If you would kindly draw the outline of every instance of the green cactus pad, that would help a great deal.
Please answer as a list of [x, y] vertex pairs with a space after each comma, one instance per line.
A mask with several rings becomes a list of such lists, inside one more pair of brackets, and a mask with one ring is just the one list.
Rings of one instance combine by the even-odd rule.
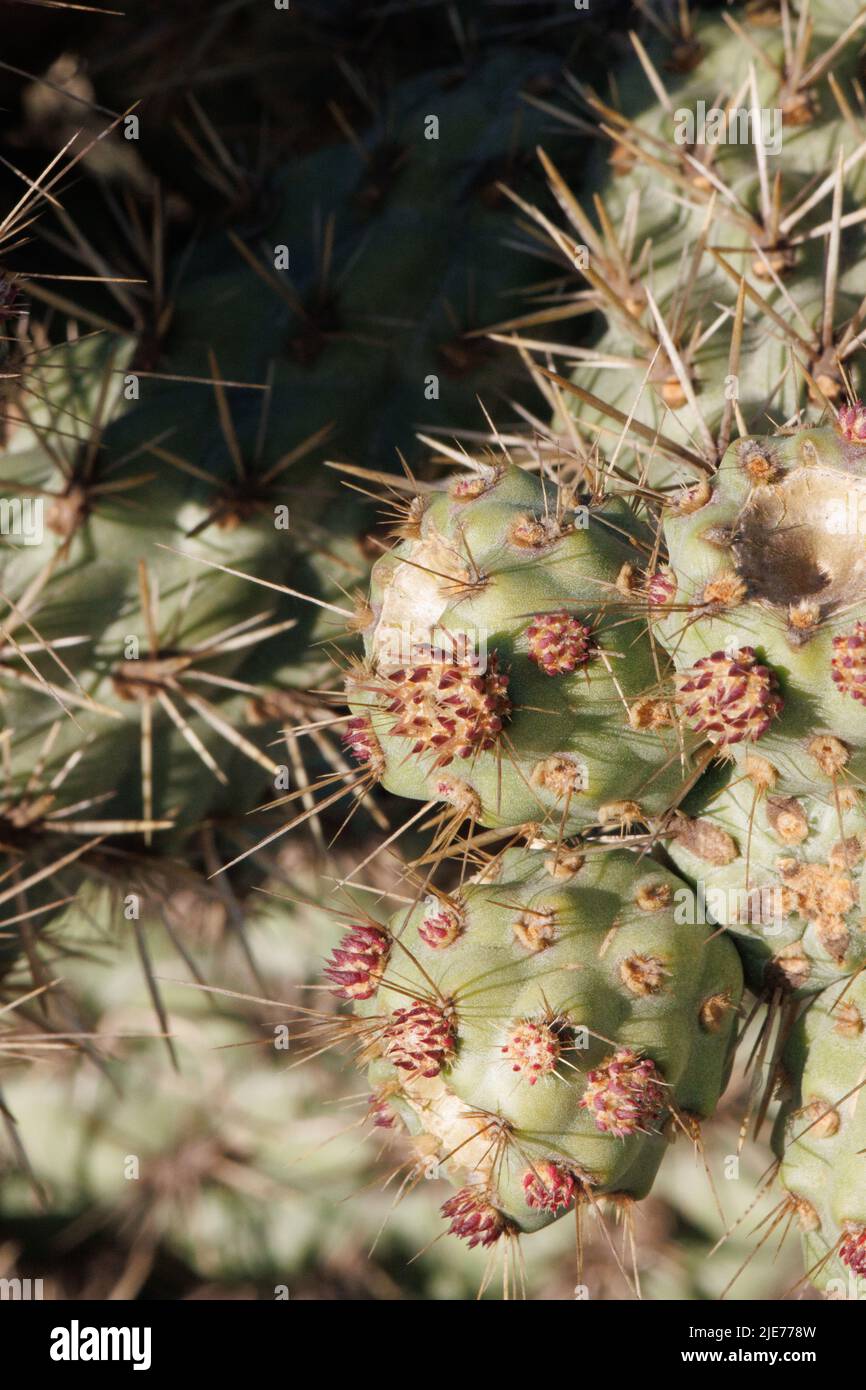
[[667, 848], [677, 868], [697, 892], [700, 912], [730, 930], [742, 955], [749, 987], [761, 994], [780, 988], [794, 995], [808, 995], [861, 969], [866, 961], [864, 854], [866, 850], [866, 816], [858, 797], [846, 794], [824, 801], [813, 797], [795, 798], [777, 795], [747, 778], [734, 776], [721, 789], [701, 788], [689, 801], [690, 814], [673, 817]]
[[791, 794], [831, 793], [834, 782], [863, 775], [866, 745], [866, 571], [862, 557], [866, 515], [866, 447], [860, 437], [865, 413], [854, 407], [841, 410], [837, 426], [766, 437], [747, 437], [730, 446], [712, 486], [706, 486], [703, 505], [666, 514], [664, 528], [677, 592], [657, 630], [677, 665], [678, 702], [686, 719], [742, 764], [756, 751], [776, 769], [779, 789]]
[[832, 1299], [862, 1299], [866, 1294], [866, 1112], [862, 1091], [866, 1058], [866, 974], [827, 990], [810, 1006], [793, 1031], [785, 1055], [785, 1065], [794, 1093], [777, 1122], [773, 1141], [781, 1160], [780, 1180], [803, 1236], [806, 1277]]
[[672, 725], [664, 661], [657, 656], [640, 603], [617, 588], [623, 572], [651, 551], [622, 498], [580, 507], [572, 495], [515, 466], [484, 467], [410, 504], [406, 538], [375, 565], [365, 632], [366, 663], [347, 682], [354, 716], [346, 742], [392, 792], [415, 799], [448, 801], [481, 823], [497, 826], [547, 822], [569, 832], [590, 824], [636, 821], [666, 807], [688, 773], [688, 746]]
[[[675, 476], [667, 446], [688, 450], [697, 466], [714, 468], [734, 434], [765, 427], [767, 419], [819, 418], [827, 404], [843, 402], [847, 383], [858, 383], [859, 306], [865, 289], [857, 214], [866, 186], [866, 164], [841, 102], [854, 103], [865, 21], [859, 0], [809, 0], [783, 21], [778, 6], [757, 16], [736, 5], [718, 15], [696, 9], [679, 43], [663, 23], [632, 37], [635, 52], [616, 71], [614, 96], [581, 88], [586, 114], [610, 141], [597, 152], [588, 187], [569, 189], [550, 160], [547, 164], [555, 203], [529, 209], [572, 278], [561, 312], [585, 316], [591, 304], [606, 320], [590, 348], [579, 348], [571, 379], [581, 396], [566, 393], [559, 402], [554, 427], [568, 438], [567, 411], [592, 434], [617, 435], [626, 416], [663, 438], [663, 447], [644, 447], [651, 478], [664, 486]], [[835, 174], [841, 154], [844, 162], [837, 199]]]
[[435, 896], [392, 919], [387, 930], [369, 925], [352, 928], [325, 972], [336, 992], [355, 1001], [357, 1032], [367, 1058], [378, 1105], [394, 1109], [416, 1137], [418, 1154], [465, 1187], [445, 1208], [455, 1232], [487, 1244], [508, 1229], [535, 1230], [578, 1201], [606, 1194], [638, 1199], [648, 1191], [669, 1138], [712, 1113], [727, 1079], [741, 986], [741, 969], [733, 946], [706, 926], [677, 924], [674, 895], [690, 891], [668, 871], [621, 850], [586, 859], [552, 844], [545, 849], [509, 850], [457, 894]]

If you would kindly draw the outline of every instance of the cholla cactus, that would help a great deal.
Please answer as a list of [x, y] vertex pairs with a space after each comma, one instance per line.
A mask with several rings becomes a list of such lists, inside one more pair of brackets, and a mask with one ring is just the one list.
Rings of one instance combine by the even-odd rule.
[[[828, 1270], [860, 1274], [864, 1225], [853, 1116], [862, 1065], [855, 1015], [864, 956], [862, 870], [866, 617], [863, 608], [861, 497], [866, 432], [859, 391], [864, 280], [857, 243], [866, 169], [862, 141], [851, 117], [859, 102], [859, 66], [866, 12], [859, 3], [783, 0], [704, 13], [655, 16], [651, 35], [630, 35], [636, 58], [618, 71], [612, 100], [575, 83], [582, 110], [566, 117], [610, 142], [591, 179], [596, 216], [590, 214], [586, 189], [571, 188], [553, 159], [542, 155], [558, 211], [515, 200], [568, 268], [558, 302], [509, 323], [502, 333], [542, 359], [535, 375], [554, 412], [555, 448], [566, 450], [580, 469], [596, 465], [591, 448], [616, 440], [617, 476], [627, 492], [639, 489], [659, 522], [655, 580], [665, 579], [650, 631], [674, 665], [674, 716], [730, 768], [726, 785], [706, 779], [652, 829], [741, 951], [751, 988], [776, 1000], [819, 993], [798, 1032], [792, 1071], [804, 1079], [804, 1113], [790, 1125], [782, 1178], [806, 1235], [808, 1273], [824, 1287]], [[570, 378], [547, 370], [558, 347], [537, 332], [546, 321], [594, 310], [604, 315], [604, 328], [568, 354]], [[823, 1026], [830, 1000], [851, 1002], [835, 1031]], [[819, 1201], [820, 1173], [835, 1172], [834, 1143], [843, 1175]]]
[[365, 660], [348, 674], [347, 691], [353, 717], [344, 738], [353, 757], [390, 791], [454, 808], [455, 816], [498, 827], [545, 821], [567, 834], [587, 825], [630, 825], [665, 807], [681, 782], [689, 744], [677, 736], [666, 663], [658, 659], [645, 615], [655, 599], [640, 592], [634, 560], [652, 550], [622, 499], [600, 497], [581, 504], [574, 488], [555, 485], [513, 465], [492, 463], [421, 494], [406, 505], [401, 541], [374, 566], [369, 606], [363, 612]]
[[[431, 816], [435, 836], [403, 876], [419, 891], [387, 924], [358, 912], [324, 968], [326, 986], [353, 1011], [323, 1026], [356, 1042], [369, 1073], [371, 1122], [382, 1131], [404, 1127], [415, 1150], [410, 1178], [444, 1172], [458, 1187], [441, 1209], [450, 1231], [482, 1253], [603, 1201], [624, 1212], [650, 1189], [667, 1143], [679, 1131], [696, 1142], [727, 1081], [742, 984], [737, 941], [756, 992], [804, 996], [830, 984], [843, 1051], [824, 1044], [825, 990], [788, 1052], [807, 1135], [790, 1132], [781, 1172], [799, 1221], [849, 1273], [866, 1273], [866, 1233], [852, 1109], [861, 1020], [863, 815], [857, 790], [866, 769], [866, 627], [858, 507], [866, 487], [866, 409], [853, 402], [864, 288], [860, 265], [844, 268], [866, 182], [852, 93], [865, 16], [852, 0], [803, 0], [795, 22], [786, 0], [692, 22], [686, 4], [661, 6], [668, 53], [634, 36], [637, 65], [623, 75], [621, 110], [575, 87], [613, 151], [592, 221], [549, 154], [542, 157], [565, 227], [520, 194], [517, 202], [589, 286], [510, 322], [496, 338], [597, 308], [609, 318], [603, 337], [573, 350], [574, 380], [538, 371], [557, 420], [555, 444], [489, 454], [443, 485], [424, 483], [398, 509], [398, 543], [375, 564], [370, 592], [352, 615], [338, 592], [366, 575], [355, 507], [322, 487], [289, 547], [273, 524], [292, 464], [317, 461], [330, 431], [335, 383], [352, 382], [336, 447], [353, 449], [352, 472], [403, 442], [421, 381], [446, 382], [449, 425], [493, 375], [486, 346], [452, 322], [470, 265], [478, 272], [482, 316], [522, 279], [493, 210], [511, 150], [510, 109], [499, 93], [549, 79], [548, 63], [501, 55], [447, 93], [427, 77], [394, 95], [394, 122], [313, 155], [261, 216], [293, 263], [262, 261], [248, 228], [207, 244], [199, 271], [168, 307], [160, 268], [150, 300], [119, 293], [132, 332], [109, 347], [88, 337], [42, 357], [48, 406], [16, 434], [8, 484], [47, 503], [47, 543], [3, 558], [8, 605], [0, 677], [10, 734], [0, 821], [11, 862], [5, 928], [38, 966], [33, 933], [89, 875], [129, 883], [151, 860], [156, 881], [180, 848], [211, 874], [220, 866], [216, 828], [233, 827], [232, 864], [253, 851], [236, 824], [291, 762], [298, 816], [262, 840], [319, 819], [344, 796], [357, 805], [375, 786], [418, 803], [405, 829]], [[325, 661], [309, 653], [338, 617], [363, 636], [363, 656], [348, 659], [345, 712], [328, 727], [318, 703]], [[236, 1151], [207, 1136], [179, 1149], [198, 1218], [214, 1172], [231, 1171]], [[177, 392], [126, 410], [119, 381], [155, 370], [177, 377]], [[278, 755], [272, 739], [285, 719], [310, 736], [324, 797], [318, 802], [291, 732]], [[838, 1177], [821, 1202], [813, 1142], [838, 1143]], [[717, 146], [697, 124], [707, 98], [720, 102], [721, 128], [751, 133]], [[335, 202], [298, 254], [299, 223], [324, 185]], [[97, 759], [77, 759], [63, 701], [75, 704]], [[431, 870], [462, 832], [463, 874], [442, 884]], [[324, 621], [297, 624], [298, 564]], [[431, 93], [441, 100], [442, 145], [421, 130]], [[737, 765], [720, 794], [702, 776], [715, 758]], [[664, 851], [708, 900], [708, 921], [688, 886], [661, 865]], [[402, 833], [386, 830], [344, 886]], [[64, 829], [95, 841], [63, 857]], [[233, 395], [243, 386], [263, 392], [261, 413]], [[322, 557], [350, 561], [326, 586]], [[131, 852], [94, 842], [133, 834]], [[472, 256], [452, 228], [472, 226]], [[15, 309], [0, 281], [0, 320]], [[555, 346], [532, 337], [524, 355]], [[659, 100], [643, 112], [646, 80]], [[849, 1090], [827, 1097], [837, 1073]]]
[[[521, 163], [510, 116], [520, 87], [548, 80], [552, 64], [541, 55], [501, 51], [462, 82], [424, 74], [400, 85], [360, 131], [340, 112], [345, 137], [248, 186], [233, 160], [218, 180], [229, 225], [206, 231], [171, 280], [161, 258], [178, 200], [157, 197], [150, 176], [128, 196], [149, 202], [96, 248], [83, 235], [70, 238], [73, 278], [106, 279], [104, 312], [22, 279], [35, 304], [45, 298], [71, 320], [67, 343], [51, 346], [40, 324], [16, 324], [18, 279], [0, 278], [3, 339], [22, 328], [21, 379], [8, 382], [16, 398], [2, 471], [4, 492], [40, 508], [40, 534], [2, 548], [0, 575], [7, 612], [0, 650], [0, 692], [6, 724], [16, 732], [3, 748], [10, 804], [59, 776], [78, 791], [80, 816], [99, 835], [132, 834], [126, 854], [101, 862], [129, 892], [134, 859], [159, 860], [166, 871], [179, 854], [209, 874], [249, 852], [254, 837], [241, 817], [292, 787], [310, 808], [306, 782], [345, 767], [337, 742], [324, 731], [308, 744], [278, 744], [286, 718], [311, 718], [309, 689], [325, 685], [329, 662], [317, 639], [331, 635], [348, 586], [365, 581], [370, 562], [360, 543], [366, 522], [352, 494], [321, 470], [313, 488], [299, 473], [321, 463], [326, 442], [357, 463], [406, 442], [416, 418], [418, 379], [434, 378], [453, 421], [491, 377], [492, 350], [463, 333], [484, 323], [532, 273], [518, 249], [500, 246], [510, 218], [495, 181]], [[75, 890], [77, 880], [35, 840], [41, 821], [31, 816], [31, 847], [14, 843], [15, 920], [43, 921], [34, 876], [51, 860], [57, 901]], [[67, 100], [76, 76], [68, 60], [50, 81], [66, 122], [78, 116], [95, 135], [87, 74]], [[194, 147], [207, 176], [227, 152], [211, 121], [196, 107]], [[36, 183], [22, 201], [16, 224], [56, 208]], [[297, 587], [313, 595], [321, 624], [297, 616]], [[69, 778], [62, 771], [84, 738], [94, 749]], [[435, 219], [443, 255], [431, 264], [425, 232]], [[354, 383], [334, 410], [335, 382]], [[135, 233], [139, 221], [153, 226], [153, 245]], [[521, 138], [530, 141], [542, 118], [533, 114]], [[429, 110], [437, 112], [436, 140], [424, 125]], [[100, 177], [90, 145], [82, 167]], [[260, 235], [276, 250], [261, 262]], [[321, 821], [312, 814], [313, 833], [324, 847]], [[16, 238], [3, 223], [0, 246]], [[75, 217], [64, 209], [64, 240]], [[383, 310], [381, 280], [392, 296]]]
[[809, 1008], [792, 1035], [784, 1057], [785, 1072], [792, 1094], [776, 1127], [775, 1143], [780, 1159], [779, 1179], [786, 1195], [783, 1203], [802, 1234], [807, 1278], [832, 1299], [862, 1299], [866, 1286], [866, 1189], [863, 1178], [866, 1119], [862, 1098], [866, 1020], [866, 976], [860, 974], [856, 979], [827, 989]]
[[[742, 953], [749, 985], [760, 995], [780, 989], [787, 995], [809, 995], [861, 970], [866, 959], [866, 935], [862, 926], [866, 892], [863, 870], [866, 856], [866, 816], [856, 790], [822, 802], [816, 796], [800, 798], [781, 795], [760, 780], [732, 777], [725, 786], [700, 790], [689, 803], [689, 814], [676, 813], [667, 829], [667, 848], [677, 868], [698, 892], [702, 911], [730, 932]], [[751, 765], [758, 779], [765, 767], [757, 757]]]
[[[571, 190], [551, 159], [545, 161], [560, 216], [518, 200], [580, 282], [567, 284], [560, 312], [599, 310], [607, 324], [592, 346], [573, 349], [578, 362], [570, 381], [560, 380], [552, 399], [565, 440], [565, 408], [590, 435], [615, 436], [626, 423], [642, 466], [659, 485], [706, 475], [719, 463], [734, 434], [766, 428], [766, 411], [783, 422], [845, 402], [846, 384], [856, 374], [863, 278], [858, 256], [850, 256], [865, 178], [863, 145], [849, 119], [865, 16], [857, 0], [803, 0], [796, 10], [785, 0], [780, 5], [692, 15], [686, 34], [632, 38], [635, 58], [616, 73], [616, 106], [577, 83], [582, 108], [578, 122], [601, 133], [609, 144], [592, 177], [599, 224], [588, 214], [583, 190]], [[543, 311], [522, 321], [533, 330], [530, 350], [557, 345], [538, 342], [535, 325], [546, 321]]]
[[[711, 1115], [727, 1079], [741, 988], [741, 968], [731, 944], [708, 927], [676, 923], [675, 898], [692, 895], [672, 874], [621, 851], [580, 856], [552, 842], [545, 847], [506, 851], [456, 892], [396, 913], [387, 927], [354, 926], [325, 972], [337, 994], [353, 1003], [355, 1018], [349, 1027], [369, 1068], [377, 1121], [386, 1105], [414, 1137], [419, 1164], [433, 1164], [460, 1187], [442, 1209], [452, 1232], [482, 1246], [547, 1225], [576, 1204], [639, 1198], [648, 1191], [669, 1139], [679, 1131], [695, 1137], [700, 1121]], [[447, 941], [430, 933], [429, 923], [446, 915], [456, 928]]]
[[855, 786], [866, 766], [863, 715], [866, 635], [861, 516], [866, 498], [866, 448], [857, 437], [859, 411], [845, 409], [834, 426], [769, 437], [747, 437], [731, 445], [702, 505], [684, 515], [668, 515], [663, 526], [677, 587], [676, 602], [656, 628], [677, 661], [677, 699], [686, 720], [745, 768], [756, 755], [767, 765], [766, 775], [780, 793], [832, 795], [833, 786]]

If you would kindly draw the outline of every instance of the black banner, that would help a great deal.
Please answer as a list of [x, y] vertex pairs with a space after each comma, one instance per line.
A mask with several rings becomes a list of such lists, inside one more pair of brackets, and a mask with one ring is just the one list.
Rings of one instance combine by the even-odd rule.
[[[759, 1366], [770, 1372], [806, 1365], [825, 1374], [852, 1362], [862, 1341], [863, 1315], [853, 1300], [717, 1304], [578, 1301], [574, 1306], [477, 1304], [400, 1304], [399, 1319], [391, 1311], [376, 1313], [373, 1304], [319, 1303], [279, 1298], [272, 1301], [215, 1301], [114, 1303], [7, 1301], [0, 1304], [0, 1328], [5, 1318], [14, 1317], [16, 1341], [33, 1375], [59, 1385], [76, 1376], [101, 1379], [103, 1372], [163, 1377], [168, 1373], [242, 1375], [287, 1365], [297, 1357], [301, 1335], [312, 1357], [332, 1344], [338, 1315], [340, 1342], [346, 1347], [355, 1315], [364, 1318], [367, 1351], [375, 1344], [378, 1326], [394, 1354], [394, 1339], [414, 1337], [416, 1324], [434, 1318], [439, 1336], [449, 1315], [464, 1319], [468, 1305], [476, 1331], [496, 1324], [514, 1330], [514, 1318], [528, 1326], [542, 1318], [546, 1337], [555, 1329], [579, 1338], [590, 1334], [595, 1349], [607, 1344], [616, 1364], [650, 1357], [653, 1378], [681, 1367], [701, 1373], [709, 1367]], [[321, 1321], [321, 1340], [312, 1335]]]

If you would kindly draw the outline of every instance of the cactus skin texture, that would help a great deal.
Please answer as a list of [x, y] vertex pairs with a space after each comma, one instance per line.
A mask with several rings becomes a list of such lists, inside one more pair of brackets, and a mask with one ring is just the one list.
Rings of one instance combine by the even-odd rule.
[[[606, 129], [612, 143], [598, 152], [589, 186], [570, 196], [553, 169], [551, 183], [558, 207], [552, 239], [574, 279], [574, 313], [584, 315], [589, 300], [604, 317], [604, 326], [572, 375], [573, 383], [596, 399], [566, 399], [556, 418], [561, 433], [565, 408], [584, 426], [606, 422], [611, 405], [715, 467], [736, 432], [764, 427], [767, 419], [790, 420], [803, 408], [814, 418], [845, 399], [845, 379], [858, 383], [858, 306], [865, 290], [859, 229], [844, 225], [828, 247], [826, 225], [861, 206], [866, 181], [863, 153], [833, 91], [854, 102], [864, 30], [861, 0], [801, 0], [782, 25], [779, 7], [765, 11], [762, 23], [742, 5], [725, 6], [722, 14], [691, 6], [692, 61], [682, 63], [671, 43], [646, 26], [643, 47], [615, 72], [616, 97], [590, 98], [591, 118]], [[712, 112], [730, 103], [736, 113], [754, 107], [766, 112], [763, 150], [742, 129], [742, 116], [712, 131]], [[836, 160], [843, 151], [846, 160], [837, 214], [833, 209]], [[650, 464], [653, 481], [664, 478], [664, 450]], [[590, 193], [602, 200], [604, 219], [590, 216]], [[576, 246], [585, 246], [589, 256], [575, 257]], [[811, 379], [793, 363], [792, 351]]]
[[348, 698], [355, 715], [345, 737], [349, 749], [377, 775], [388, 790], [412, 799], [447, 801], [485, 825], [500, 826], [549, 821], [567, 834], [587, 825], [638, 819], [666, 807], [684, 777], [664, 684], [664, 661], [657, 662], [639, 599], [624, 600], [617, 578], [640, 554], [628, 542], [636, 523], [621, 498], [577, 509], [574, 497], [516, 466], [483, 467], [410, 505], [401, 543], [375, 564], [364, 636], [366, 661], [349, 675]]
[[781, 794], [831, 796], [834, 784], [861, 777], [866, 766], [866, 722], [862, 706], [866, 689], [866, 579], [862, 556], [866, 514], [866, 447], [857, 437], [862, 411], [844, 409], [833, 426], [768, 437], [747, 436], [730, 446], [703, 505], [685, 515], [668, 512], [663, 527], [677, 588], [676, 606], [657, 623], [657, 633], [673, 654], [677, 668], [677, 703], [685, 719], [742, 766], [756, 752], [771, 765]]
[[866, 902], [866, 818], [859, 793], [840, 789], [838, 800], [781, 796], [749, 780], [730, 775], [726, 786], [697, 792], [687, 808], [697, 814], [675, 816], [670, 824], [666, 846], [680, 874], [700, 892], [706, 915], [731, 931], [743, 959], [747, 983], [759, 995], [780, 989], [787, 995], [805, 997], [861, 970], [866, 962], [866, 933], [862, 927]]
[[816, 999], [796, 1025], [785, 1051], [784, 1065], [794, 1093], [777, 1121], [773, 1143], [780, 1160], [779, 1178], [802, 1233], [806, 1278], [832, 1299], [862, 1299], [866, 1293], [866, 1116], [862, 1095], [863, 1075], [866, 1064], [866, 974], [827, 990]]
[[[180, 856], [202, 868], [202, 828], [217, 826], [216, 858], [233, 859], [235, 818], [267, 801], [286, 763], [271, 751], [281, 721], [272, 706], [325, 684], [329, 664], [316, 638], [334, 635], [321, 610], [299, 611], [293, 592], [339, 600], [368, 566], [359, 541], [367, 522], [352, 493], [319, 467], [326, 449], [355, 463], [414, 456], [419, 382], [434, 380], [450, 427], [475, 421], [477, 394], [502, 388], [503, 374], [493, 346], [463, 334], [490, 321], [536, 272], [519, 249], [502, 244], [512, 221], [497, 181], [521, 174], [545, 118], [528, 110], [516, 142], [513, 115], [520, 91], [552, 80], [555, 59], [501, 48], [459, 81], [453, 72], [422, 72], [399, 84], [353, 139], [335, 142], [331, 120], [323, 145], [273, 171], [201, 228], [195, 252], [166, 267], [167, 302], [148, 271], [110, 330], [81, 333], [75, 323], [79, 287], [69, 302], [71, 323], [47, 349], [35, 311], [32, 343], [17, 282], [0, 273], [0, 356], [17, 352], [4, 388], [15, 397], [20, 366], [22, 409], [11, 410], [2, 467], [6, 494], [44, 500], [44, 530], [38, 544], [0, 544], [0, 588], [17, 607], [0, 647], [0, 700], [14, 739], [5, 745], [0, 875], [14, 867], [16, 883], [0, 892], [11, 916], [43, 928], [51, 902], [62, 901], [95, 869], [90, 851], [63, 873], [62, 885], [36, 874], [67, 851], [71, 840], [28, 814], [28, 835], [13, 835], [36, 766], [58, 813], [55, 779], [86, 736], [90, 755], [64, 773], [64, 805], [86, 804], [93, 835], [123, 836], [130, 851], [169, 866]], [[50, 660], [38, 681], [14, 644], [28, 624], [63, 647], [65, 671]], [[75, 241], [96, 237], [95, 260], [139, 259], [139, 251], [87, 223]], [[261, 261], [261, 246], [291, 248], [291, 274]], [[0, 958], [12, 954], [20, 932], [2, 932]], [[519, 392], [527, 384], [504, 348], [501, 354]], [[437, 140], [425, 134], [426, 113], [438, 112]], [[311, 781], [323, 766], [306, 744]], [[58, 722], [59, 701], [78, 716]], [[150, 199], [135, 214], [151, 220]], [[171, 224], [159, 239], [175, 244]]]
[[[507, 851], [448, 902], [462, 925], [447, 945], [432, 945], [423, 923], [442, 909], [436, 900], [399, 913], [390, 923], [391, 956], [371, 998], [353, 981], [355, 1022], [369, 1070], [377, 1117], [387, 1103], [414, 1136], [419, 1159], [461, 1188], [443, 1209], [453, 1233], [484, 1246], [504, 1235], [544, 1227], [575, 1203], [608, 1194], [637, 1199], [648, 1192], [672, 1132], [711, 1115], [726, 1082], [741, 990], [741, 968], [732, 944], [708, 928], [674, 922], [674, 894], [690, 892], [669, 872], [620, 850], [585, 859], [553, 843], [546, 848]], [[370, 956], [372, 978], [382, 959], [379, 949]]]

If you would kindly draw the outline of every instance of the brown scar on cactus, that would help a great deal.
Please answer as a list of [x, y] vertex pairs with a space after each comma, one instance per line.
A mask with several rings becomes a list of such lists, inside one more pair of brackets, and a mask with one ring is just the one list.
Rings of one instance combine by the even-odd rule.
[[789, 470], [779, 481], [768, 482], [753, 491], [738, 518], [732, 551], [737, 575], [752, 599], [791, 614], [802, 613], [803, 641], [827, 618], [843, 611], [862, 596], [866, 587], [861, 560], [861, 539], [844, 527], [830, 528], [823, 519], [835, 510], [845, 514], [852, 491], [866, 502], [866, 479], [853, 478], [833, 469], [810, 468]]
[[713, 866], [721, 867], [731, 863], [739, 857], [739, 849], [733, 837], [725, 830], [707, 818], [691, 819], [680, 813], [671, 820], [670, 833], [691, 853], [701, 860]]
[[802, 864], [795, 860], [783, 858], [776, 862], [781, 880], [792, 897], [791, 909], [814, 925], [817, 935], [830, 954], [838, 960], [842, 960], [848, 949], [850, 934], [844, 919], [857, 902], [857, 893], [848, 873], [834, 865]]

